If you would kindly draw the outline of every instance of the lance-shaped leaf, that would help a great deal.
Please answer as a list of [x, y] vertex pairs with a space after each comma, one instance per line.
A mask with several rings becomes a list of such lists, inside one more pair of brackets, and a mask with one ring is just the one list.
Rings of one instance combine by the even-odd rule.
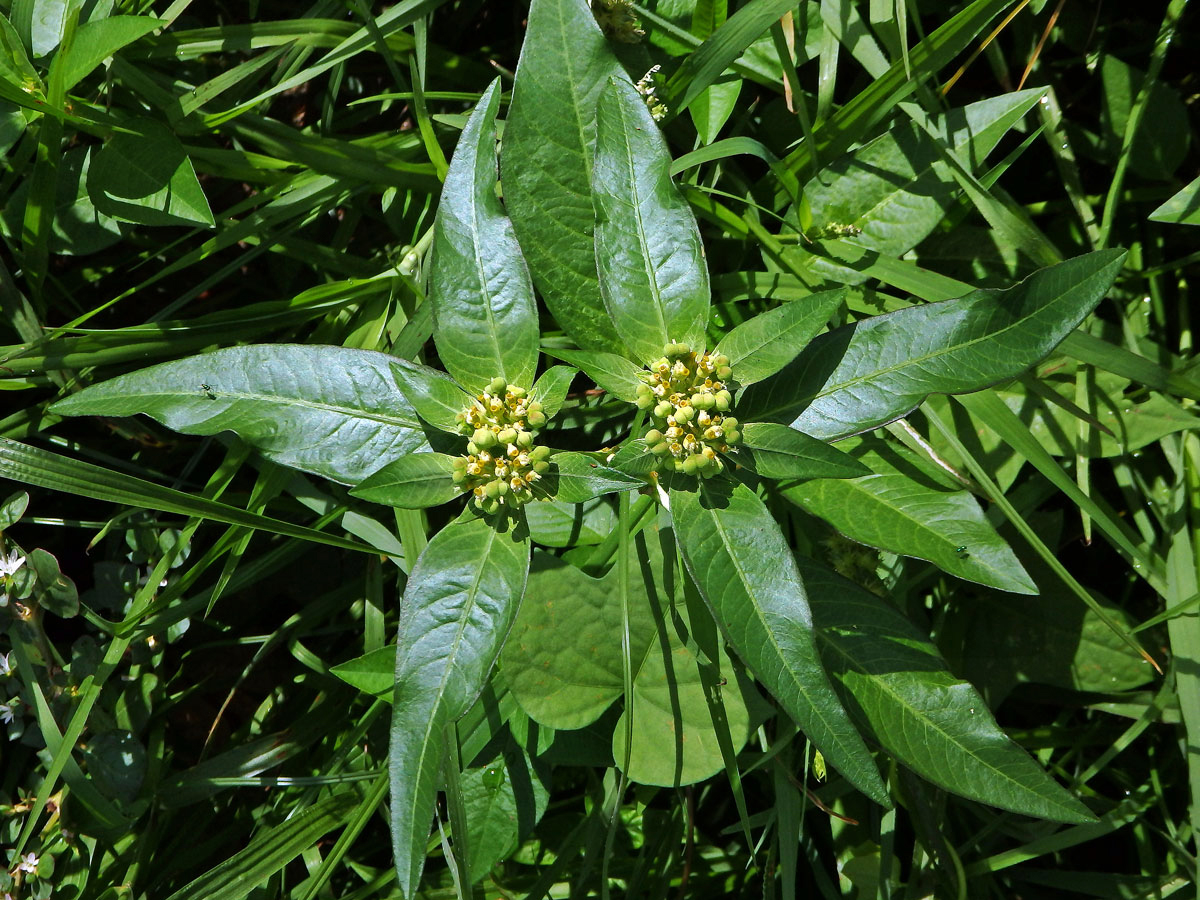
[[398, 634], [389, 767], [390, 771], [393, 849], [399, 884], [405, 897], [413, 897], [419, 885], [435, 802], [447, 726], [466, 712], [481, 691], [517, 613], [529, 568], [529, 544], [481, 519], [463, 519], [444, 528], [429, 542], [410, 574], [402, 602]]
[[869, 430], [907, 414], [931, 393], [967, 393], [1016, 376], [1049, 354], [1104, 297], [1121, 267], [1126, 251], [1103, 249], [1041, 270], [1008, 290], [978, 290], [964, 298], [912, 307], [845, 326], [816, 338], [796, 360], [772, 378], [748, 388], [738, 400], [739, 418], [782, 421], [815, 437], [830, 440]]
[[506, 123], [501, 156], [502, 182], [507, 207], [536, 286], [555, 319], [581, 347], [618, 353], [622, 350], [604, 310], [597, 276], [593, 232], [596, 219], [591, 196], [592, 155], [595, 141], [597, 100], [611, 77], [626, 77], [595, 21], [587, 0], [533, 0]]
[[643, 383], [639, 376], [645, 370], [631, 362], [625, 357], [601, 351], [555, 350], [550, 353], [565, 360], [580, 369], [601, 388], [622, 400], [632, 403], [637, 401], [637, 386]]
[[1025, 815], [1076, 823], [1096, 821], [1086, 807], [1051, 779], [1034, 760], [998, 727], [975, 687], [951, 674], [936, 647], [889, 603], [810, 561], [799, 561], [809, 595], [821, 656], [853, 715], [864, 724], [887, 751], [926, 780], [965, 797]]
[[845, 778], [877, 802], [888, 805], [888, 793], [866, 746], [834, 692], [818, 656], [805, 589], [788, 544], [762, 501], [746, 485], [702, 481], [698, 492], [670, 491], [671, 511], [677, 537], [691, 575], [730, 644], [754, 674]]
[[350, 491], [352, 495], [366, 500], [406, 509], [421, 509], [446, 503], [463, 493], [464, 488], [453, 481], [455, 456], [431, 452], [406, 455], [389, 463]]
[[448, 371], [467, 389], [480, 392], [497, 375], [528, 390], [534, 379], [538, 355], [539, 327], [531, 280], [512, 227], [496, 194], [497, 171], [495, 121], [500, 98], [499, 78], [485, 92], [467, 122], [447, 173], [436, 218], [429, 293], [435, 325], [434, 338], [440, 359]]
[[689, 206], [670, 178], [670, 152], [640, 93], [625, 80], [612, 79], [600, 97], [592, 187], [596, 214], [595, 251], [601, 294], [615, 330], [632, 359], [645, 364], [661, 356], [666, 343], [679, 340], [694, 347], [702, 347], [710, 300], [708, 274], [698, 227]]
[[[740, 446], [749, 450], [749, 464], [757, 474], [770, 478], [805, 478], [828, 479], [851, 478], [870, 474], [870, 469], [853, 457], [821, 441], [783, 425], [775, 423], [750, 423], [742, 427]], [[740, 462], [743, 454], [739, 451], [736, 457]]]
[[782, 490], [784, 497], [827, 521], [841, 533], [862, 544], [903, 555], [923, 559], [960, 578], [1015, 593], [1037, 594], [1037, 587], [1007, 543], [997, 532], [968, 491], [943, 489], [911, 476], [913, 469], [895, 461], [895, 454], [906, 455], [900, 451], [874, 452], [869, 439], [854, 450], [870, 470], [864, 477], [809, 480]]
[[561, 408], [566, 398], [571, 383], [578, 372], [575, 368], [568, 366], [553, 366], [545, 371], [536, 381], [529, 393], [530, 400], [542, 403], [543, 412], [547, 419], [552, 418]]
[[747, 386], [773, 375], [793, 360], [844, 301], [846, 294], [845, 288], [813, 294], [753, 317], [732, 329], [719, 343], [714, 352], [728, 356], [737, 385]]
[[552, 465], [538, 485], [539, 493], [544, 492], [560, 501], [570, 503], [582, 503], [605, 494], [628, 490], [640, 486], [641, 480], [598, 463], [588, 456], [574, 452], [558, 452], [551, 457]]
[[405, 360], [392, 358], [391, 363], [395, 380], [412, 408], [421, 419], [441, 430], [451, 433], [459, 433], [459, 416], [471, 401], [471, 397], [450, 377], [432, 368]]
[[344, 483], [357, 483], [393, 458], [429, 449], [414, 410], [397, 386], [391, 371], [395, 358], [373, 351], [327, 346], [273, 344], [236, 347], [157, 365], [91, 387], [53, 405], [58, 415], [132, 416], [143, 412], [177, 431], [205, 436], [231, 430], [274, 462]]

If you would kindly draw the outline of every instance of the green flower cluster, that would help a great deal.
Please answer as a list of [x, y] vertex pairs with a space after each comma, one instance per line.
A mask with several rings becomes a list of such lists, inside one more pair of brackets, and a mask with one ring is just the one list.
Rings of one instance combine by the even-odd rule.
[[724, 465], [717, 453], [728, 453], [740, 439], [737, 419], [728, 414], [732, 405], [732, 396], [726, 385], [732, 374], [728, 359], [725, 355], [697, 354], [683, 343], [670, 343], [664, 349], [664, 356], [650, 366], [641, 376], [643, 383], [637, 388], [637, 405], [650, 413], [652, 427], [644, 436], [647, 446], [653, 454], [671, 462], [674, 471], [707, 478], [721, 471]]
[[458, 416], [460, 432], [469, 436], [468, 454], [454, 460], [453, 481], [472, 492], [472, 501], [483, 513], [492, 514], [506, 508], [515, 508], [532, 499], [532, 486], [549, 467], [549, 447], [534, 445], [535, 430], [545, 424], [546, 418], [540, 403], [528, 399], [525, 390], [498, 377]]
[[632, 44], [638, 43], [644, 37], [645, 33], [630, 0], [593, 0], [592, 9], [595, 18], [602, 31], [607, 38], [623, 43]]

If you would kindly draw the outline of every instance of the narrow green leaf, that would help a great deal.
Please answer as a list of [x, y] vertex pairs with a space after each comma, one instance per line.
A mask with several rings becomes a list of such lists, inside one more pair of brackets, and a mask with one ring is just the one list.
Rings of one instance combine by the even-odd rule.
[[547, 419], [552, 418], [561, 408], [566, 398], [571, 383], [578, 371], [574, 368], [569, 366], [553, 366], [545, 371], [538, 379], [530, 392], [531, 401], [541, 402], [543, 408], [543, 412]]
[[967, 393], [1016, 376], [1049, 354], [1104, 297], [1124, 262], [1125, 250], [1108, 250], [1087, 254], [1038, 271], [1009, 290], [978, 290], [961, 299], [912, 307], [845, 326], [816, 338], [800, 356], [775, 377], [750, 387], [737, 401], [741, 418], [780, 420], [811, 435], [829, 440], [869, 430], [905, 415], [931, 393]]
[[560, 326], [583, 348], [618, 353], [622, 350], [605, 313], [596, 270], [594, 236], [595, 214], [590, 190], [598, 97], [611, 78], [624, 78], [624, 73], [595, 22], [587, 0], [533, 0], [503, 138], [501, 169], [506, 204], [536, 287]]
[[96, 385], [53, 405], [58, 415], [130, 416], [143, 413], [182, 433], [208, 435], [231, 430], [272, 461], [344, 483], [357, 483], [389, 460], [428, 448], [416, 416], [392, 377], [394, 358], [378, 352], [346, 348], [280, 344], [265, 344], [230, 348], [154, 366]]
[[1088, 809], [1055, 782], [996, 725], [986, 703], [971, 684], [953, 676], [933, 643], [886, 601], [811, 562], [799, 560], [809, 595], [821, 655], [848, 707], [890, 754], [927, 780], [962, 796], [1025, 815], [1072, 823], [1096, 821]]
[[844, 302], [847, 294], [844, 288], [814, 294], [753, 317], [732, 329], [717, 345], [715, 352], [728, 356], [733, 373], [737, 385], [748, 386], [771, 376], [790, 363]]
[[131, 125], [138, 133], [118, 132], [104, 146], [93, 161], [88, 174], [87, 185], [89, 195], [99, 212], [121, 220], [144, 225], [216, 225], [210, 207], [182, 144], [166, 125], [151, 119], [142, 119]]
[[639, 376], [645, 370], [631, 362], [625, 356], [599, 351], [563, 350], [554, 349], [546, 351], [579, 368], [601, 388], [622, 400], [633, 403], [637, 400], [637, 386], [643, 383]]
[[418, 509], [435, 506], [448, 502], [463, 493], [464, 489], [453, 481], [455, 457], [440, 453], [414, 453], [393, 460], [350, 491], [351, 495], [366, 500], [405, 509]]
[[429, 293], [435, 325], [434, 337], [440, 359], [448, 371], [468, 390], [481, 391], [495, 376], [503, 376], [507, 382], [528, 389], [533, 382], [538, 356], [539, 326], [532, 284], [512, 227], [497, 196], [496, 117], [500, 99], [499, 78], [485, 92], [466, 124], [446, 176], [436, 219]]
[[292, 861], [316, 846], [323, 837], [347, 821], [362, 800], [357, 791], [344, 791], [322, 799], [283, 822], [260, 832], [250, 844], [170, 896], [167, 900], [243, 900], [253, 889]]
[[596, 462], [589, 456], [574, 452], [558, 452], [551, 457], [552, 466], [538, 485], [539, 491], [544, 491], [558, 501], [570, 503], [581, 503], [606, 494], [627, 490], [641, 485], [643, 481]]
[[251, 513], [236, 507], [166, 488], [147, 481], [31, 447], [0, 437], [0, 477], [104, 501], [206, 519], [257, 529], [346, 549], [373, 552], [370, 547], [317, 531]]
[[461, 421], [458, 417], [466, 408], [472, 398], [453, 379], [435, 369], [405, 360], [393, 358], [390, 362], [397, 385], [420, 418], [439, 429], [457, 435]]
[[614, 328], [633, 360], [645, 363], [660, 357], [667, 342], [680, 341], [695, 347], [702, 345], [709, 307], [708, 273], [699, 231], [691, 209], [669, 177], [670, 153], [641, 95], [627, 81], [612, 79], [600, 98], [592, 190], [596, 213], [595, 248], [601, 293]]
[[751, 0], [713, 32], [701, 46], [687, 56], [668, 83], [668, 105], [673, 115], [688, 107], [706, 89], [759, 37], [777, 20], [796, 6], [793, 0]]
[[789, 546], [763, 503], [746, 485], [702, 482], [698, 492], [670, 491], [670, 504], [676, 535], [692, 577], [730, 644], [749, 668], [845, 778], [877, 803], [888, 805], [888, 793], [867, 748], [835, 694], [818, 657], [806, 592]]
[[401, 606], [398, 634], [389, 766], [390, 770], [393, 850], [400, 887], [405, 897], [414, 897], [419, 885], [434, 807], [447, 727], [468, 710], [482, 689], [515, 618], [528, 575], [529, 544], [515, 538], [515, 528], [503, 533], [484, 519], [464, 519], [445, 527], [431, 540], [411, 571]]
[[161, 19], [145, 16], [116, 15], [87, 22], [80, 26], [70, 53], [64, 61], [65, 68], [64, 77], [65, 89], [69, 90], [90, 74], [97, 66], [123, 48], [159, 27], [168, 24]]
[[1200, 225], [1200, 176], [1187, 185], [1158, 207], [1149, 216], [1149, 220], [1167, 223], [1177, 224]]
[[749, 448], [753, 471], [762, 476], [775, 479], [792, 478], [811, 478], [824, 479], [853, 478], [870, 474], [870, 470], [855, 458], [829, 444], [783, 425], [772, 423], [751, 423], [742, 426], [740, 446]]

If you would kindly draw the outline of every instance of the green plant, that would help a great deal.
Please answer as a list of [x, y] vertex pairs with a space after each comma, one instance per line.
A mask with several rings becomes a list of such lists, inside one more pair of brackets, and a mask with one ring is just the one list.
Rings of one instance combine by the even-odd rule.
[[[972, 601], [1030, 612], [1028, 597], [1083, 601], [1092, 641], [1110, 640], [1108, 662], [1119, 670], [1148, 659], [1124, 614], [1088, 590], [1054, 553], [1056, 525], [1038, 505], [1056, 491], [1176, 612], [1192, 601], [1175, 544], [1165, 560], [1153, 540], [1153, 525], [1129, 526], [1087, 481], [1106, 436], [1131, 443], [1128, 409], [1102, 420], [1097, 398], [1125, 397], [1131, 376], [1190, 399], [1194, 381], [1177, 359], [1162, 366], [1113, 340], [1102, 321], [1089, 318], [1128, 264], [1109, 213], [1068, 258], [995, 183], [1029, 146], [1028, 138], [991, 170], [983, 162], [1030, 114], [1045, 112], [1046, 89], [1013, 91], [953, 109], [936, 101], [928, 78], [983, 32], [1007, 3], [976, 0], [909, 47], [903, 17], [871, 20], [895, 47], [888, 60], [854, 15], [835, 27], [825, 4], [803, 4], [801, 34], [818, 34], [822, 72], [846, 42], [872, 81], [834, 109], [829, 87], [805, 97], [796, 74], [792, 5], [753, 0], [727, 18], [724, 4], [696, 4], [689, 31], [648, 10], [606, 5], [608, 28], [670, 52], [673, 42], [701, 42], [666, 80], [634, 80], [650, 60], [614, 47], [583, 0], [535, 0], [502, 133], [500, 81], [471, 98], [448, 164], [425, 106], [425, 4], [403, 3], [348, 36], [324, 25], [332, 57], [362, 45], [408, 53], [417, 129], [390, 145], [377, 136], [336, 143], [287, 133], [256, 106], [290, 88], [297, 74], [224, 110], [196, 117], [164, 99], [153, 79], [118, 59], [112, 65], [167, 121], [71, 103], [65, 92], [121, 47], [206, 47], [207, 34], [145, 38], [158, 21], [66, 20], [43, 84], [37, 65], [18, 61], [39, 113], [38, 160], [25, 195], [7, 206], [10, 241], [20, 234], [27, 291], [12, 321], [37, 322], [56, 234], [48, 198], [66, 183], [44, 158], [68, 125], [104, 132], [102, 149], [68, 150], [60, 164], [87, 190], [63, 198], [73, 210], [90, 203], [89, 241], [120, 241], [124, 227], [217, 226], [178, 134], [231, 123], [238, 140], [251, 136], [313, 169], [273, 183], [259, 170], [271, 200], [160, 270], [156, 280], [241, 240], [287, 243], [296, 201], [304, 216], [353, 200], [371, 177], [387, 177], [410, 239], [370, 274], [310, 288], [292, 301], [182, 325], [161, 351], [170, 361], [96, 382], [48, 406], [44, 414], [112, 419], [144, 413], [179, 433], [236, 440], [200, 495], [8, 440], [0, 445], [0, 475], [187, 518], [186, 525], [157, 531], [153, 522], [133, 522], [129, 562], [146, 578], [111, 620], [87, 609], [108, 646], [95, 669], [71, 660], [66, 680], [84, 699], [68, 711], [38, 715], [53, 764], [30, 809], [32, 824], [61, 777], [88, 810], [91, 831], [113, 844], [147, 807], [139, 782], [88, 794], [93, 778], [72, 762], [100, 688], [135, 641], [210, 613], [243, 570], [255, 531], [288, 537], [262, 558], [267, 571], [295, 557], [297, 541], [358, 553], [369, 597], [361, 605], [365, 638], [351, 659], [331, 667], [301, 647], [292, 654], [323, 681], [357, 688], [368, 710], [327, 757], [335, 770], [365, 771], [367, 791], [339, 785], [297, 817], [270, 822], [261, 839], [270, 852], [234, 854], [180, 889], [180, 897], [275, 877], [291, 857], [340, 824], [349, 826], [327, 859], [310, 860], [312, 897], [383, 799], [385, 781], [350, 749], [388, 715], [391, 850], [400, 894], [450, 888], [467, 896], [472, 884], [543, 895], [558, 878], [582, 885], [600, 858], [597, 892], [665, 890], [684, 838], [677, 802], [656, 848], [650, 789], [698, 786], [730, 797], [730, 830], [746, 837], [765, 824], [776, 841], [754, 869], [767, 884], [777, 863], [785, 896], [794, 891], [809, 799], [820, 809], [894, 829], [895, 805], [912, 812], [923, 847], [955, 860], [938, 876], [965, 896], [967, 873], [924, 817], [932, 788], [1033, 819], [1107, 827], [1130, 812], [1073, 778], [1069, 792], [1003, 730], [989, 710], [1012, 686], [984, 677], [984, 695], [958, 674], [970, 666], [956, 637], [986, 626], [962, 607]], [[732, 119], [740, 80], [768, 80], [777, 68], [805, 139], [787, 154], [745, 135], [715, 140]], [[153, 346], [162, 329], [54, 336], [53, 353], [34, 329], [9, 361], [71, 359], [72, 369], [46, 367], [65, 389], [76, 368], [138, 358], [120, 338]], [[977, 210], [1008, 256], [976, 256], [978, 289], [912, 258]], [[274, 328], [304, 326], [304, 343], [251, 343], [185, 356], [231, 325], [251, 341], [262, 317]], [[561, 779], [575, 779], [573, 826], [522, 844], [547, 814]], [[1187, 406], [1167, 400], [1149, 443], [1195, 427]], [[202, 519], [231, 527], [172, 580]], [[253, 451], [263, 462], [245, 504], [220, 499]], [[678, 131], [687, 111], [699, 147], [675, 159], [659, 127]], [[200, 761], [191, 784], [166, 782], [174, 804], [215, 789]], [[714, 838], [702, 890], [718, 894], [737, 877], [724, 874]], [[762, 768], [776, 804], [768, 813], [748, 797], [747, 777]], [[403, 595], [395, 617], [383, 612], [384, 555]], [[136, 185], [125, 173], [140, 152], [165, 162]], [[250, 39], [293, 49], [285, 28], [249, 27]], [[18, 655], [51, 642], [12, 623]], [[414, 201], [444, 178], [433, 223]], [[488, 875], [500, 860], [521, 858], [536, 874]], [[1187, 221], [1188, 187], [1157, 216]], [[880, 884], [896, 878], [882, 849], [869, 850]], [[233, 178], [250, 160], [208, 149]], [[1128, 110], [1124, 162], [1146, 100]], [[223, 559], [204, 599], [184, 598]], [[307, 607], [282, 631], [319, 628]], [[110, 715], [133, 735], [137, 724], [119, 703]], [[321, 516], [315, 525], [287, 521], [304, 505]], [[761, 181], [739, 166], [740, 156], [759, 160]], [[106, 872], [126, 865], [122, 850], [105, 857]], [[338, 173], [366, 164], [350, 189]], [[1131, 469], [1117, 475], [1122, 490], [1139, 481]], [[1054, 458], [1076, 456], [1073, 479]], [[711, 177], [675, 180], [711, 164]]]

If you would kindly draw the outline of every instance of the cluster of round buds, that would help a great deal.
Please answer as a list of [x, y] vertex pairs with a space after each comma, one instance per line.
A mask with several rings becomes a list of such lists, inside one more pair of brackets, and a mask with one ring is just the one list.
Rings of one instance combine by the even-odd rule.
[[723, 355], [697, 354], [685, 344], [671, 343], [664, 348], [664, 356], [652, 364], [642, 376], [643, 383], [637, 387], [637, 405], [649, 412], [653, 427], [644, 435], [650, 452], [671, 463], [674, 471], [705, 477], [721, 472], [723, 465], [717, 453], [727, 453], [740, 439], [737, 419], [729, 415], [733, 397], [725, 384], [731, 375], [728, 357]]
[[529, 399], [524, 388], [508, 384], [501, 376], [493, 379], [473, 403], [457, 416], [460, 431], [478, 442], [477, 437], [481, 428], [489, 430], [496, 435], [508, 428], [518, 431], [537, 430], [545, 424], [546, 418], [541, 403]]
[[492, 514], [506, 508], [514, 508], [532, 499], [532, 487], [549, 467], [550, 448], [534, 444], [534, 430], [545, 424], [546, 418], [540, 403], [527, 399], [525, 390], [497, 377], [458, 417], [461, 431], [470, 436], [466, 454], [454, 460], [453, 482], [472, 492], [472, 501], [483, 513]]

